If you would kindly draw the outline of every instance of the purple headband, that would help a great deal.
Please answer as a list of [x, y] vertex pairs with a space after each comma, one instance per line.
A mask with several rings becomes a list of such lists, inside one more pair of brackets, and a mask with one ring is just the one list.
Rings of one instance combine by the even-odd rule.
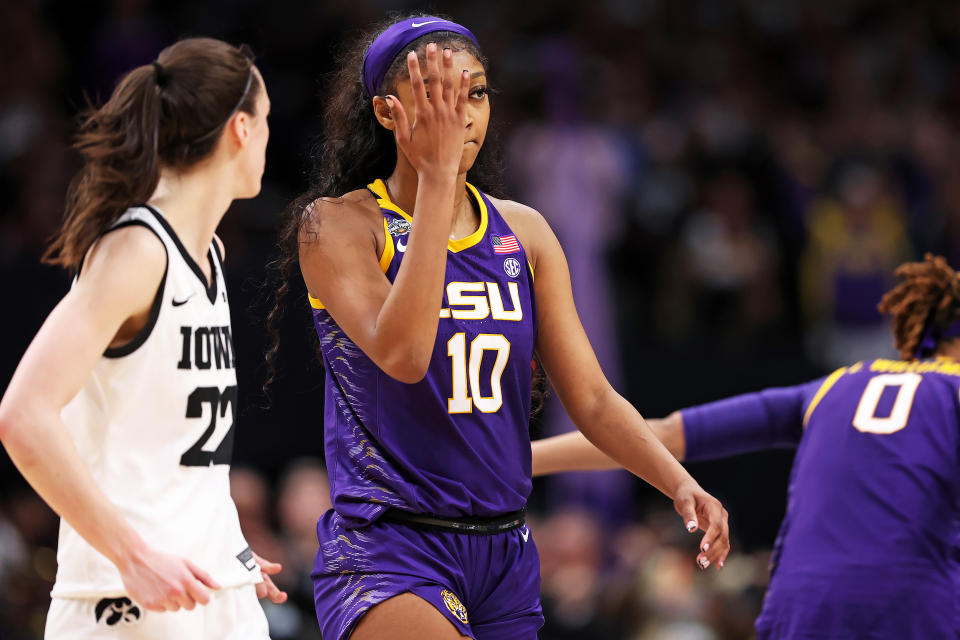
[[931, 319], [927, 324], [921, 341], [915, 352], [915, 358], [919, 359], [930, 356], [935, 352], [937, 344], [941, 340], [949, 338], [960, 337], [960, 319], [956, 320], [947, 327], [941, 331], [937, 330], [934, 323]]
[[362, 70], [362, 82], [369, 96], [373, 97], [395, 58], [413, 41], [429, 33], [441, 31], [453, 32], [464, 36], [479, 46], [476, 38], [468, 29], [454, 22], [430, 16], [406, 19], [392, 25], [377, 37], [365, 53]]

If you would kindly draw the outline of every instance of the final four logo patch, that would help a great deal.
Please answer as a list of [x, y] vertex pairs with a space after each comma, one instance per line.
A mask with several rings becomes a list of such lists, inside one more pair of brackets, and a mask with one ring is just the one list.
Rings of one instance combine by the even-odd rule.
[[407, 234], [410, 230], [410, 223], [403, 219], [395, 219], [388, 224], [386, 231], [395, 237]]
[[454, 614], [461, 623], [468, 624], [468, 618], [466, 609], [457, 596], [446, 588], [441, 591], [441, 596], [444, 603], [450, 612]]

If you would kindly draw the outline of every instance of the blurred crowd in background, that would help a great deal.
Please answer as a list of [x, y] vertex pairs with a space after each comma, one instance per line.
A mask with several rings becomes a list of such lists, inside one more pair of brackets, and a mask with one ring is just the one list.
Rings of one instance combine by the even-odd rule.
[[[322, 462], [321, 379], [302, 285], [290, 303], [282, 324], [281, 377], [270, 399], [261, 394], [270, 288], [265, 266], [274, 255], [275, 228], [285, 204], [305, 187], [309, 149], [320, 129], [323, 79], [336, 65], [335, 50], [389, 10], [442, 12], [475, 31], [490, 62], [493, 120], [509, 195], [540, 210], [555, 229], [570, 260], [577, 306], [604, 367], [615, 386], [647, 416], [766, 386], [800, 383], [861, 358], [894, 355], [889, 326], [874, 308], [898, 264], [933, 250], [960, 267], [960, 3], [847, 0], [612, 0], [544, 2], [432, 2], [253, 0], [198, 2], [8, 0], [0, 4], [0, 280], [5, 309], [0, 346], [0, 382], [5, 383], [44, 316], [69, 287], [67, 274], [39, 265], [38, 257], [62, 215], [65, 186], [78, 165], [69, 140], [84, 96], [105, 98], [121, 73], [153, 59], [161, 48], [181, 36], [207, 35], [252, 45], [272, 98], [271, 137], [262, 196], [236, 204], [223, 223], [243, 408], [235, 446], [234, 494], [248, 540], [259, 554], [286, 564], [279, 583], [291, 593], [292, 604], [267, 607], [273, 638], [317, 639], [309, 574], [316, 545], [314, 521], [330, 504]], [[695, 538], [684, 533], [668, 501], [624, 473], [583, 474], [536, 483], [529, 520], [543, 560], [544, 640], [595, 638], [634, 640], [715, 640], [749, 638], [766, 583], [768, 552], [784, 509], [790, 451], [691, 465], [692, 473], [729, 508], [735, 551], [722, 572], [695, 570]], [[40, 639], [55, 567], [57, 520], [0, 455], [0, 639]], [[535, 437], [571, 428], [554, 402], [531, 428]]]

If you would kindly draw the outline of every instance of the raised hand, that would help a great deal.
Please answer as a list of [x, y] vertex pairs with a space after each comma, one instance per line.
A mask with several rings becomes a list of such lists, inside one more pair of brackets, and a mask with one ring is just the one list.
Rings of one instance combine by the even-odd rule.
[[[412, 124], [405, 108], [395, 96], [390, 95], [385, 98], [391, 109], [395, 122], [394, 133], [399, 148], [419, 174], [438, 172], [457, 172], [463, 150], [466, 124], [466, 110], [470, 80], [468, 70], [458, 74], [454, 71], [452, 53], [448, 48], [439, 53], [436, 43], [429, 43], [426, 48], [426, 83], [422, 75], [417, 54], [411, 51], [406, 58], [413, 96], [414, 110]], [[438, 59], [442, 57], [442, 69]]]
[[122, 566], [118, 566], [124, 586], [131, 599], [149, 610], [159, 612], [183, 609], [192, 610], [197, 604], [204, 605], [210, 601], [210, 590], [220, 589], [220, 585], [205, 571], [196, 566], [189, 560], [148, 548], [144, 548]]
[[693, 533], [700, 529], [705, 531], [696, 560], [699, 567], [704, 570], [712, 564], [721, 569], [730, 550], [728, 519], [728, 514], [719, 501], [707, 493], [694, 482], [690, 482], [679, 489], [674, 496], [675, 509], [681, 516], [688, 531]]

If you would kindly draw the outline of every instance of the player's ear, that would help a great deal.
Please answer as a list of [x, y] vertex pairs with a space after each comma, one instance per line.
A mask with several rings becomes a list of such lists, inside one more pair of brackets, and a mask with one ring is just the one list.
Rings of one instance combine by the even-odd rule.
[[393, 132], [396, 122], [394, 119], [391, 107], [387, 100], [380, 96], [373, 97], [373, 106], [375, 115], [379, 123], [385, 128]]

